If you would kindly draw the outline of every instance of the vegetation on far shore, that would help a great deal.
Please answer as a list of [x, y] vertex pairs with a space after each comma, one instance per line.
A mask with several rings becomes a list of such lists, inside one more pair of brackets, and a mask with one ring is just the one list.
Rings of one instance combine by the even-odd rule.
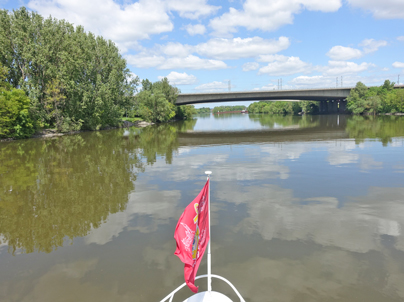
[[317, 113], [318, 111], [318, 106], [317, 102], [311, 101], [302, 101], [298, 102], [284, 101], [271, 101], [269, 102], [261, 101], [259, 102], [255, 102], [250, 104], [248, 108], [248, 113], [264, 113], [285, 115], [290, 114], [297, 114], [303, 112], [308, 114]]
[[404, 113], [404, 89], [394, 89], [394, 82], [390, 82], [389, 80], [385, 80], [384, 85], [377, 87], [372, 87], [368, 88], [367, 86], [360, 82], [357, 83], [355, 88], [351, 90], [350, 95], [347, 99], [347, 109], [355, 115], [366, 114], [370, 114], [374, 115], [382, 113]]
[[195, 109], [196, 114], [210, 114], [211, 112], [211, 108], [207, 107], [201, 107], [203, 108], [199, 108]]

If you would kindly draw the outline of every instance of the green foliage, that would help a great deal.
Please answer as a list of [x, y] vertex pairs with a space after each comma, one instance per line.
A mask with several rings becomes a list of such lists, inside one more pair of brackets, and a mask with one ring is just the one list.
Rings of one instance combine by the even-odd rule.
[[196, 114], [209, 114], [211, 113], [211, 109], [207, 107], [204, 107], [196, 109], [195, 108]]
[[147, 79], [143, 79], [145, 80], [142, 80], [141, 85], [142, 83], [142, 90], [144, 91], [148, 90], [146, 91], [152, 91], [153, 83]]
[[122, 116], [121, 121], [126, 121], [134, 123], [135, 122], [143, 120], [139, 117], [132, 117], [134, 118], [127, 117], [123, 117]]
[[361, 114], [371, 114], [375, 115], [379, 113], [389, 113], [404, 112], [404, 91], [401, 89], [394, 89], [394, 81], [393, 83], [388, 80], [386, 80], [382, 86], [367, 88], [362, 82], [358, 82], [355, 88], [351, 90], [351, 92], [347, 100], [347, 109], [354, 114], [358, 115]]
[[319, 112], [319, 103], [314, 101], [300, 101], [300, 102], [296, 104], [299, 105], [301, 107], [301, 111], [305, 113], [306, 114], [314, 114]]
[[299, 103], [301, 102], [287, 102], [283, 101], [267, 102], [259, 101], [261, 102], [255, 102], [249, 105], [248, 110], [249, 113], [266, 113], [283, 115], [290, 114], [296, 114], [301, 111], [302, 111], [301, 105]]
[[163, 93], [159, 91], [152, 92], [148, 90], [146, 90], [141, 92], [136, 96], [140, 105], [139, 108], [139, 113], [142, 118], [147, 121], [154, 122], [165, 122], [171, 119], [175, 116], [175, 109], [174, 105], [169, 102], [165, 97]]
[[119, 124], [120, 117], [134, 106], [134, 95], [139, 78], [132, 78], [124, 60], [113, 42], [86, 32], [81, 26], [74, 26], [66, 21], [49, 18], [45, 19], [35, 12], [29, 12], [26, 8], [22, 7], [10, 13], [5, 10], [0, 10], [0, 61], [8, 70], [6, 81], [15, 88], [22, 88], [30, 98], [30, 112], [34, 118], [43, 127], [56, 127], [61, 131], [80, 128], [89, 129], [98, 129], [106, 125]]
[[132, 117], [139, 116], [147, 121], [158, 122], [165, 122], [175, 117], [177, 119], [191, 119], [193, 114], [195, 114], [194, 106], [189, 105], [183, 106], [175, 106], [177, 97], [180, 92], [178, 88], [171, 86], [167, 78], [163, 78], [163, 79], [154, 83], [150, 82], [148, 79], [142, 80], [142, 91], [136, 95], [133, 109], [130, 115]]
[[350, 94], [347, 99], [347, 109], [353, 113], [356, 114], [362, 114], [366, 109], [367, 104], [366, 100], [366, 96], [368, 92], [368, 88], [362, 82], [358, 82], [355, 88], [351, 90]]
[[25, 138], [31, 136], [34, 132], [34, 127], [33, 122], [28, 111], [30, 102], [29, 99], [21, 89], [15, 89], [7, 90], [3, 88], [0, 88], [0, 137]]
[[246, 110], [247, 108], [246, 106], [242, 105], [237, 105], [235, 106], [217, 106], [213, 108], [212, 112], [214, 113], [221, 112], [238, 111]]
[[176, 106], [176, 113], [175, 117], [178, 119], [184, 120], [185, 119], [192, 119], [194, 114], [196, 114], [196, 111], [193, 105], [183, 105], [179, 106]]

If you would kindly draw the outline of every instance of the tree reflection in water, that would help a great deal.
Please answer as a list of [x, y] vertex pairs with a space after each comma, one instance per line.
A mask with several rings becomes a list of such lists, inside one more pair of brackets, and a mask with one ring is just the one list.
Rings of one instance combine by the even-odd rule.
[[66, 240], [87, 235], [92, 229], [97, 228], [107, 219], [108, 215], [124, 210], [128, 200], [128, 194], [134, 190], [137, 173], [144, 171], [147, 164], [153, 164], [159, 156], [165, 157], [167, 163], [171, 163], [174, 151], [178, 149], [177, 131], [192, 128], [195, 122], [191, 120], [186, 123], [175, 123], [149, 127], [140, 131], [135, 129], [94, 132], [43, 140], [34, 139], [0, 144], [0, 228], [0, 244], [8, 244], [10, 254], [15, 254], [18, 249], [21, 253], [44, 252], [51, 252], [64, 244]]
[[373, 138], [377, 138], [382, 142], [383, 146], [387, 146], [391, 142], [393, 137], [404, 137], [404, 117], [400, 116], [353, 116], [348, 119], [346, 128], [346, 132], [348, 133], [350, 138], [354, 138], [356, 143], [358, 144], [365, 141], [365, 139]]

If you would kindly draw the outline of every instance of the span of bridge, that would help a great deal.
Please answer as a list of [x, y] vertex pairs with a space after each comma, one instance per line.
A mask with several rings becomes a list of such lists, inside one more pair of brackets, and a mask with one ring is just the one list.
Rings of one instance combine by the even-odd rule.
[[280, 90], [258, 91], [229, 92], [211, 93], [184, 93], [178, 95], [176, 105], [196, 104], [205, 103], [232, 102], [237, 101], [266, 101], [289, 100], [294, 100], [298, 101], [302, 100], [323, 101], [345, 100], [349, 96], [350, 92], [354, 87], [344, 87], [340, 88], [307, 89], [293, 90]]

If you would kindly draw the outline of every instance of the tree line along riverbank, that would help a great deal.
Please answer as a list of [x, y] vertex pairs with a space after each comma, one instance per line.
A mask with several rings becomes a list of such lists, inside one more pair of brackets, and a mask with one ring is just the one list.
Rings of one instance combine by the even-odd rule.
[[59, 132], [66, 132], [84, 130], [96, 130], [108, 127], [121, 125], [124, 119], [130, 121], [140, 119], [152, 122], [162, 122], [171, 119], [183, 119], [191, 117], [193, 113], [193, 106], [174, 106], [179, 90], [169, 84], [167, 78], [152, 84], [147, 80], [140, 83], [139, 78], [130, 72], [124, 59], [116, 46], [112, 41], [85, 31], [82, 26], [76, 26], [63, 20], [58, 20], [50, 17], [46, 19], [39, 15], [22, 7], [15, 11], [0, 10], [0, 138], [26, 138], [43, 129], [53, 129]]

